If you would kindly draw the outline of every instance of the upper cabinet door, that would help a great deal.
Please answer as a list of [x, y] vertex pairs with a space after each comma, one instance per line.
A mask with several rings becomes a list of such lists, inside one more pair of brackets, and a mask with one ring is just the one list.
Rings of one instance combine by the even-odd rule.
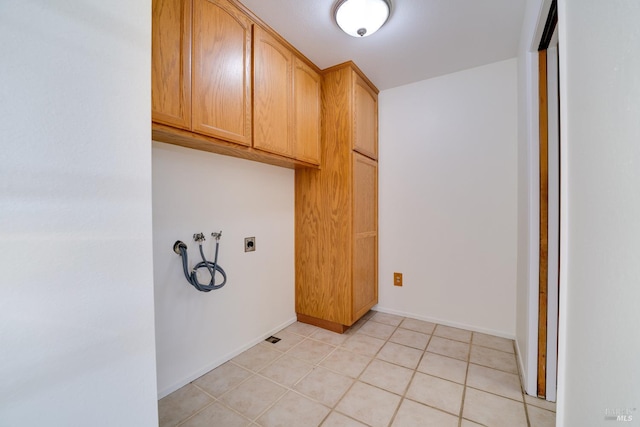
[[353, 72], [354, 80], [354, 91], [353, 95], [354, 111], [354, 126], [353, 149], [358, 152], [372, 159], [377, 159], [378, 137], [378, 114], [377, 95], [363, 79], [355, 72]]
[[193, 0], [193, 131], [249, 146], [251, 142], [251, 32], [252, 22], [236, 8], [226, 0]]
[[152, 9], [152, 121], [185, 129], [190, 129], [191, 125], [191, 0], [153, 0]]
[[293, 101], [292, 93], [293, 89], [293, 80], [292, 75], [294, 58], [292, 52], [260, 27], [255, 26], [254, 35], [254, 148], [269, 152], [283, 155], [289, 157], [293, 157], [293, 115], [292, 111]]
[[298, 58], [295, 58], [294, 81], [295, 113], [294, 121], [295, 123], [295, 134], [294, 155], [296, 159], [308, 162], [316, 165], [320, 163], [321, 117], [321, 76], [310, 67]]

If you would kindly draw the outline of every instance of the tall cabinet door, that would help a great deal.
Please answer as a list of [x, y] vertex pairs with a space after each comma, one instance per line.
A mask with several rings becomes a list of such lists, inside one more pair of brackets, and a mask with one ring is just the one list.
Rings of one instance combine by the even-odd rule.
[[377, 221], [377, 162], [370, 159], [354, 151], [353, 156], [353, 225], [354, 235], [353, 258], [353, 313], [356, 320], [368, 311], [371, 306], [377, 303], [378, 296], [377, 257], [378, 230]]
[[272, 36], [256, 25], [254, 33], [254, 148], [291, 157], [293, 156], [293, 115], [292, 111], [293, 101], [293, 53]]
[[302, 61], [297, 58], [295, 59], [294, 80], [295, 114], [294, 120], [295, 124], [295, 134], [294, 155], [296, 159], [305, 161], [314, 164], [320, 164], [321, 116], [321, 76]]
[[370, 87], [357, 73], [353, 72], [354, 84], [353, 94], [354, 112], [354, 125], [353, 148], [356, 151], [372, 159], [377, 159], [378, 120], [377, 115], [377, 95]]
[[185, 129], [190, 129], [191, 125], [191, 0], [153, 0], [152, 7], [152, 121]]
[[249, 146], [251, 142], [251, 21], [226, 0], [193, 0], [193, 101], [193, 130], [200, 133]]

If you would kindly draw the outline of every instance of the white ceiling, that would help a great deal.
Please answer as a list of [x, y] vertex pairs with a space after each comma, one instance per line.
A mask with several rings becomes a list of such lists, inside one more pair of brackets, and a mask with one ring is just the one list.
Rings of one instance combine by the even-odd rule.
[[343, 33], [333, 21], [332, 11], [337, 0], [239, 0], [322, 69], [352, 59], [381, 91], [386, 89], [514, 57], [517, 51], [524, 11], [525, 0], [392, 0], [392, 13], [387, 23], [376, 33], [366, 38], [354, 38]]

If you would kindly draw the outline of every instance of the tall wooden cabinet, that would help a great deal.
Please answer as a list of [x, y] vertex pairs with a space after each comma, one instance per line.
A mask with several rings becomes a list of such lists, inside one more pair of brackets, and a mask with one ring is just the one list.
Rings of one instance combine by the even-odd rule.
[[376, 304], [378, 295], [377, 260], [378, 248], [377, 193], [377, 90], [353, 63], [349, 62], [326, 70], [323, 74], [322, 97], [322, 150], [320, 170], [302, 169], [296, 171], [295, 179], [296, 253], [296, 311], [299, 321], [310, 323], [342, 333]]

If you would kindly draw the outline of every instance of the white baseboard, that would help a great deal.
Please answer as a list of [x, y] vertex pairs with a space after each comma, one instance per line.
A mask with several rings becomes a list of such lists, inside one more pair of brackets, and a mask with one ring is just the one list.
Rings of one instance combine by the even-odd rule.
[[390, 309], [377, 305], [372, 308], [373, 310], [381, 312], [410, 318], [418, 320], [422, 320], [447, 326], [459, 328], [509, 339], [514, 340], [516, 339], [515, 334], [508, 333], [503, 331], [499, 331], [467, 324], [449, 321], [449, 320], [423, 316], [412, 313]]
[[272, 329], [233, 351], [205, 366], [188, 376], [170, 386], [158, 391], [158, 400], [168, 395], [193, 381], [212, 370], [252, 347], [275, 333], [296, 322], [296, 318], [295, 316], [280, 325]]

